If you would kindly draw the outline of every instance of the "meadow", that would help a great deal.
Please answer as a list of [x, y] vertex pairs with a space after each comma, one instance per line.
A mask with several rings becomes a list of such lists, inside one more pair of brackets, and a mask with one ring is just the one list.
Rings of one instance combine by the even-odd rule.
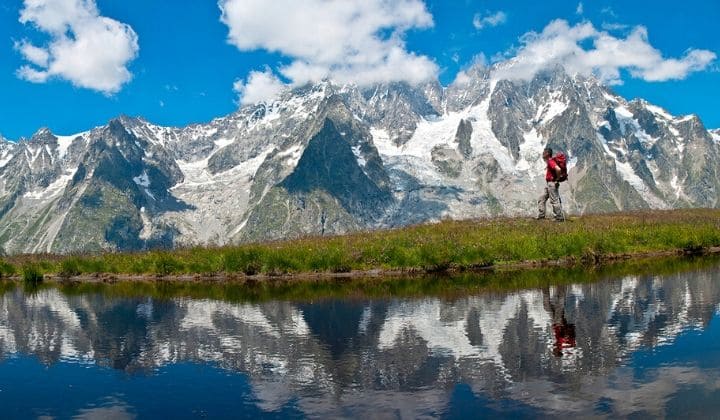
[[645, 211], [590, 215], [570, 218], [564, 223], [518, 218], [498, 218], [461, 221], [445, 221], [390, 230], [357, 233], [332, 237], [309, 237], [286, 241], [219, 247], [201, 247], [126, 253], [112, 252], [95, 255], [25, 255], [4, 257], [0, 262], [0, 277], [19, 278], [32, 282], [40, 282], [46, 276], [65, 278], [98, 275], [176, 276], [189, 275], [240, 277], [352, 273], [429, 273], [509, 267], [523, 265], [548, 265], [581, 266], [594, 265], [612, 259], [661, 253], [698, 254], [720, 245], [720, 209], [689, 209], [666, 211]]

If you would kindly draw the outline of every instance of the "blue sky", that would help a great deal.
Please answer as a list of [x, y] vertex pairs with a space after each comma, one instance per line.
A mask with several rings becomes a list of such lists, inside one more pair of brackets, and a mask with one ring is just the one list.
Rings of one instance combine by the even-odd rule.
[[[286, 85], [326, 77], [369, 83], [402, 76], [413, 82], [436, 74], [444, 85], [452, 82], [462, 70], [481, 56], [488, 62], [543, 50], [550, 42], [565, 41], [580, 32], [592, 33], [577, 37], [577, 48], [592, 52], [572, 65], [583, 71], [601, 72], [617, 91], [627, 98], [642, 97], [677, 114], [697, 113], [709, 128], [720, 127], [720, 74], [716, 54], [720, 54], [720, 2], [705, 0], [635, 2], [615, 1], [552, 1], [384, 0], [347, 0], [342, 6], [354, 5], [350, 12], [346, 7], [325, 7], [327, 0], [280, 0], [273, 2], [252, 0], [164, 0], [4, 0], [0, 6], [0, 133], [11, 139], [28, 136], [44, 125], [59, 134], [70, 134], [103, 124], [119, 114], [142, 116], [155, 123], [172, 126], [205, 121], [237, 110], [239, 100], [246, 103]], [[636, 47], [648, 57], [630, 50], [625, 62], [617, 64], [609, 51], [592, 53], [593, 44], [605, 34], [624, 51]], [[57, 15], [70, 13], [59, 22], [70, 22], [67, 29], [57, 30]], [[566, 22], [542, 33], [551, 23], [560, 19]], [[597, 64], [598, 57], [614, 64]], [[586, 67], [591, 59], [596, 67]]]

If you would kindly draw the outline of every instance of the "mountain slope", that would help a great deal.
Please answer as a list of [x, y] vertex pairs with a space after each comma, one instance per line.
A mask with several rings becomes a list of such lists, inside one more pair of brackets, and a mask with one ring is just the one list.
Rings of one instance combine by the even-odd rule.
[[720, 190], [720, 130], [708, 131], [696, 116], [676, 117], [642, 100], [627, 101], [594, 79], [568, 74], [560, 67], [541, 73], [529, 81], [498, 80], [494, 68], [477, 66], [447, 89], [434, 82], [417, 88], [401, 83], [364, 88], [327, 82], [286, 92], [276, 102], [245, 107], [230, 115], [204, 124], [178, 128], [160, 127], [138, 118], [119, 117], [105, 126], [72, 136], [57, 136], [45, 129], [16, 143], [0, 140], [0, 244], [5, 252], [60, 252], [138, 249], [285, 238], [311, 234], [333, 234], [452, 218], [533, 214], [545, 171], [540, 152], [547, 144], [569, 155], [570, 181], [560, 188], [566, 212], [577, 213], [645, 208], [718, 207]]

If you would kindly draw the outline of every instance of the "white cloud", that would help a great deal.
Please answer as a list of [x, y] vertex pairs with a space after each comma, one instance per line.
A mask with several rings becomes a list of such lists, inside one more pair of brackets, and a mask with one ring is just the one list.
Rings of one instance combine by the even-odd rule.
[[408, 51], [403, 39], [407, 30], [429, 28], [434, 24], [423, 0], [218, 0], [222, 14], [221, 20], [229, 27], [229, 42], [242, 51], [248, 51], [261, 49], [282, 54], [293, 59], [291, 63], [278, 69], [279, 73], [290, 81], [293, 86], [329, 78], [341, 83], [356, 83], [360, 85], [398, 81], [405, 81], [415, 84], [431, 79], [437, 75], [438, 67], [430, 58]]
[[[649, 43], [647, 29], [641, 26], [636, 27], [624, 38], [615, 37], [606, 32], [597, 30], [592, 24], [587, 22], [571, 26], [564, 20], [554, 20], [540, 33], [530, 32], [521, 38], [522, 46], [508, 64], [497, 70], [496, 77], [512, 79], [531, 79], [538, 71], [558, 65], [563, 65], [568, 72], [588, 75], [593, 74], [605, 82], [611, 84], [621, 84], [621, 70], [627, 70], [631, 76], [648, 81], [660, 81], [684, 79], [692, 72], [704, 70], [715, 60], [717, 54], [706, 50], [688, 50], [682, 58], [664, 58], [661, 52]], [[589, 42], [593, 44], [590, 48], [586, 48]]]
[[117, 93], [133, 76], [126, 67], [136, 57], [139, 50], [137, 33], [128, 25], [100, 15], [94, 0], [24, 0], [24, 7], [20, 13], [20, 23], [31, 25], [50, 36], [49, 44], [42, 46], [36, 46], [25, 40], [16, 44], [16, 48], [30, 64], [24, 65], [17, 71], [19, 77], [34, 83], [43, 83], [52, 78], [66, 79], [76, 86], [95, 90], [108, 94]]
[[582, 2], [579, 2], [576, 8], [576, 14], [581, 15], [585, 14], [584, 13], [584, 6]]
[[19, 51], [25, 58], [33, 64], [40, 67], [47, 67], [50, 57], [49, 53], [46, 49], [37, 47], [31, 44], [26, 41], [15, 43], [15, 49]]
[[612, 32], [617, 31], [625, 31], [629, 29], [630, 25], [618, 23], [613, 23], [603, 22], [601, 25], [602, 29], [606, 31]]
[[249, 74], [247, 81], [241, 80], [237, 80], [234, 84], [234, 90], [239, 94], [239, 101], [241, 105], [252, 104], [262, 102], [268, 102], [278, 97], [288, 86], [281, 81], [269, 68], [264, 71], [254, 71]]
[[472, 77], [468, 73], [469, 69], [483, 68], [488, 66], [488, 60], [485, 54], [481, 53], [475, 56], [474, 56], [470, 63], [466, 65], [463, 69], [458, 72], [452, 84], [453, 85], [461, 87], [466, 85], [472, 81]]
[[478, 13], [474, 15], [473, 22], [473, 26], [478, 30], [488, 27], [495, 27], [500, 25], [506, 23], [507, 19], [506, 13], [502, 11], [498, 11], [494, 13], [488, 11], [485, 15]]
[[608, 7], [603, 8], [601, 11], [602, 14], [605, 14], [612, 17], [617, 17], [617, 15], [615, 12], [613, 8], [608, 6]]

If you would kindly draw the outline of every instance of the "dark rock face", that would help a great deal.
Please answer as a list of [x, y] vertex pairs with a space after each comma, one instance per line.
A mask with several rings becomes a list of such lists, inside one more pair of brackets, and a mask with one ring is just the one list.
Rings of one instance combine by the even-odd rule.
[[315, 190], [321, 190], [336, 198], [345, 210], [352, 215], [362, 220], [377, 218], [382, 210], [392, 199], [389, 191], [381, 189], [364, 173], [351, 149], [350, 145], [343, 134], [337, 130], [333, 122], [328, 119], [321, 130], [310, 141], [293, 173], [280, 184], [291, 194], [296, 195], [307, 194]]
[[457, 178], [461, 175], [463, 164], [463, 157], [454, 149], [447, 148], [442, 146], [437, 146], [433, 148], [431, 155], [432, 160], [439, 172], [451, 178]]
[[467, 120], [463, 119], [458, 126], [458, 128], [455, 136], [455, 140], [458, 145], [458, 151], [462, 154], [463, 158], [468, 159], [472, 156], [473, 150], [470, 142], [472, 135], [473, 131], [472, 124]]

